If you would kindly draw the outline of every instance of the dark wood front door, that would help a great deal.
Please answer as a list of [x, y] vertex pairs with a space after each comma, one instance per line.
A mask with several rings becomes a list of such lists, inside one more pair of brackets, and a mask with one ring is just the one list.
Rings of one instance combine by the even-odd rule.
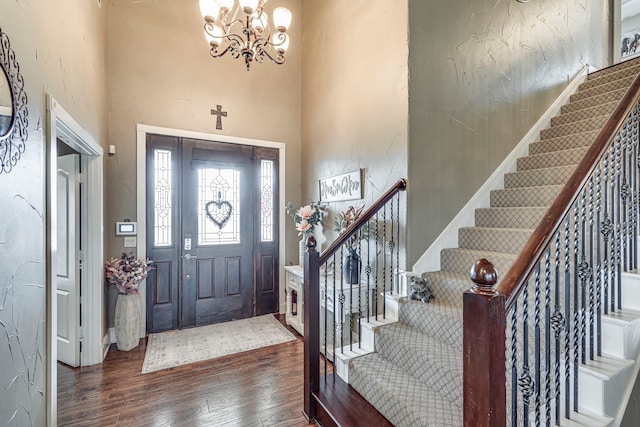
[[147, 141], [147, 253], [157, 264], [147, 280], [148, 328], [149, 332], [204, 325], [278, 311], [278, 294], [277, 181], [277, 150], [149, 134]]

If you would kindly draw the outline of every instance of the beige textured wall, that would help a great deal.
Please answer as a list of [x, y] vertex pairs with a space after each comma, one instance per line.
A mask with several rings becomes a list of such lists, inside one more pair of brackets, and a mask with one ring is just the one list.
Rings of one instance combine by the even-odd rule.
[[31, 425], [45, 426], [45, 383], [47, 362], [45, 348], [46, 343], [45, 280], [45, 150], [44, 131], [46, 94], [50, 94], [100, 143], [104, 143], [107, 131], [106, 98], [106, 58], [105, 54], [106, 14], [95, 1], [58, 0], [54, 1], [29, 1], [0, 0], [0, 29], [7, 34], [19, 64], [28, 99], [28, 137], [25, 153], [9, 174], [0, 174], [0, 286], [0, 425], [16, 426]]
[[[303, 36], [304, 55], [302, 78], [302, 170], [303, 176], [302, 201], [317, 200], [319, 196], [318, 179], [363, 168], [365, 172], [364, 187], [367, 207], [399, 179], [407, 177], [408, 67], [408, 6], [406, 2], [373, 2], [362, 0], [343, 1], [337, 0], [305, 0], [303, 4], [304, 23]], [[351, 201], [329, 204], [330, 214], [340, 211], [351, 205], [360, 206], [362, 202]], [[324, 225], [325, 232], [333, 228], [331, 218], [326, 218]], [[330, 242], [334, 234], [326, 233]]]
[[[219, 59], [212, 59], [203, 32], [203, 23], [196, 0], [164, 0], [144, 1], [110, 0], [108, 40], [110, 112], [109, 142], [116, 146], [117, 154], [107, 160], [109, 195], [106, 203], [109, 208], [105, 220], [106, 256], [118, 255], [123, 249], [123, 238], [113, 235], [114, 222], [127, 218], [136, 221], [136, 123], [185, 130], [286, 143], [286, 192], [280, 200], [298, 200], [300, 191], [300, 136], [301, 2], [297, 0], [284, 0], [268, 3], [268, 7], [285, 6], [293, 12], [293, 19], [290, 30], [291, 42], [284, 65], [276, 65], [269, 61], [259, 64], [254, 63], [248, 73], [245, 69], [244, 61], [232, 59], [229, 54]], [[216, 121], [209, 111], [221, 104], [229, 116], [223, 119], [223, 131], [216, 130]], [[296, 257], [295, 231], [287, 230], [290, 243], [288, 260]]]
[[408, 219], [410, 229], [408, 253], [411, 264], [423, 253], [545, 110], [584, 64], [600, 67], [608, 62], [606, 55], [608, 43], [607, 3], [596, 0], [543, 0], [520, 3], [515, 1], [455, 0], [447, 2], [425, 2], [421, 0], [409, 0], [410, 34], [410, 117]]

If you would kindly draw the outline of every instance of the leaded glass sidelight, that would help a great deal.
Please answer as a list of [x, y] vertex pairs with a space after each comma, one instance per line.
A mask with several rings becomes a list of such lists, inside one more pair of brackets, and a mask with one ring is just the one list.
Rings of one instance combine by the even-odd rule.
[[238, 170], [231, 169], [203, 168], [198, 170], [198, 245], [207, 245], [240, 244], [240, 174]]
[[274, 202], [274, 179], [273, 175], [274, 163], [272, 160], [262, 160], [261, 163], [261, 232], [261, 241], [266, 242], [272, 242], [274, 238], [274, 218], [274, 214], [273, 210]]
[[171, 221], [172, 215], [172, 199], [171, 176], [172, 172], [171, 165], [171, 151], [160, 149], [154, 149], [154, 163], [155, 167], [154, 180], [155, 195], [154, 208], [154, 246], [159, 247], [166, 247], [172, 245], [172, 225]]

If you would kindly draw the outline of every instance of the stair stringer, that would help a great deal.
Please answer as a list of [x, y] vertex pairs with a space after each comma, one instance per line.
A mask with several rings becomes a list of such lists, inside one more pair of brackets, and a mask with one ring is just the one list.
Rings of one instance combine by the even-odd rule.
[[577, 92], [580, 84], [587, 80], [590, 65], [585, 65], [571, 81], [558, 97], [525, 135], [512, 151], [497, 168], [424, 253], [412, 267], [413, 272], [436, 271], [441, 270], [440, 259], [440, 253], [442, 249], [458, 247], [458, 230], [465, 227], [473, 227], [475, 223], [475, 209], [490, 207], [490, 191], [504, 189], [504, 177], [506, 173], [515, 171], [517, 167], [517, 159], [528, 155], [529, 144], [537, 142], [541, 131], [551, 126], [551, 119], [560, 114], [561, 107], [569, 102], [570, 96]]

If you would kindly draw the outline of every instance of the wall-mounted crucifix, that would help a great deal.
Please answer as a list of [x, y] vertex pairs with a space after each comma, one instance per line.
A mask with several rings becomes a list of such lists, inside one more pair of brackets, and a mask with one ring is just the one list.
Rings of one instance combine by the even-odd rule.
[[227, 113], [226, 111], [222, 111], [222, 107], [221, 105], [217, 105], [217, 107], [214, 111], [214, 109], [211, 110], [211, 115], [215, 115], [217, 116], [216, 121], [216, 129], [221, 130], [222, 130], [222, 117], [227, 117]]

